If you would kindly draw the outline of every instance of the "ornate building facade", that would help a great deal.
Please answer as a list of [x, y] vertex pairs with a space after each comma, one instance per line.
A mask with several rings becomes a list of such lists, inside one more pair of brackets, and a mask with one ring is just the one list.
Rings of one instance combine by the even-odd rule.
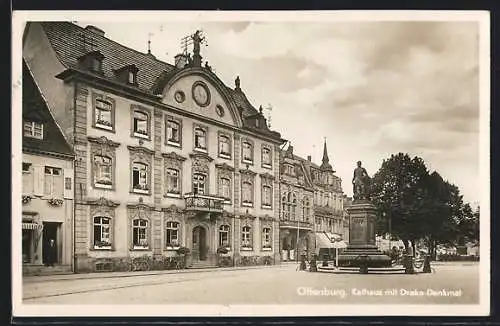
[[103, 31], [93, 26], [83, 28], [68, 22], [34, 22], [27, 25], [23, 39], [23, 55], [66, 138], [75, 152], [75, 259], [77, 271], [121, 270], [134, 259], [145, 257], [153, 261], [177, 255], [180, 247], [190, 248], [190, 266], [214, 266], [220, 262], [219, 252], [223, 252], [229, 265], [279, 263], [279, 167], [280, 145], [284, 142], [279, 133], [270, 130], [261, 110], [255, 109], [246, 97], [237, 77], [233, 88], [226, 86], [212, 71], [208, 65], [203, 66], [199, 46], [202, 39], [198, 32], [192, 35], [194, 46], [193, 55], [178, 54], [173, 65], [158, 60], [150, 53], [142, 53], [119, 44], [106, 37]]
[[23, 132], [22, 155], [22, 251], [23, 273], [28, 274], [37, 274], [49, 272], [67, 272], [72, 270], [73, 264], [72, 256], [73, 248], [73, 165], [74, 155], [69, 145], [65, 140], [28, 68], [23, 61], [23, 99], [22, 104]]
[[322, 164], [319, 166], [312, 162], [311, 155], [306, 160], [293, 153], [293, 145], [281, 151], [280, 172], [280, 192], [281, 196], [280, 229], [280, 245], [282, 260], [293, 260], [304, 254], [309, 255], [317, 251], [323, 244], [331, 242], [341, 238], [347, 241], [345, 230], [348, 226], [343, 208], [344, 198], [340, 178], [336, 175], [329, 161], [327, 146], [325, 141], [323, 153]]

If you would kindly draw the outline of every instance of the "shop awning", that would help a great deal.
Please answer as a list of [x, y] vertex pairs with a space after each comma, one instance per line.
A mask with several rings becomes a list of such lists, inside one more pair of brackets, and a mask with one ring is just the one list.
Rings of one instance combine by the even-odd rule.
[[41, 224], [29, 222], [24, 222], [26, 223], [22, 223], [22, 229], [25, 230], [36, 230], [43, 229], [43, 225]]
[[325, 233], [321, 232], [317, 232], [316, 235], [316, 248], [320, 249], [327, 248], [334, 248], [333, 244]]

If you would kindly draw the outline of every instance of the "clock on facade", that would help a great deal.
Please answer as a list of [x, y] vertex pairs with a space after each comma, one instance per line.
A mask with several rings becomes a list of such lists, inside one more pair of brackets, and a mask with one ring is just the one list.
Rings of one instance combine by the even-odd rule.
[[204, 83], [198, 82], [193, 85], [192, 92], [193, 97], [195, 101], [198, 105], [203, 107], [208, 105], [210, 102], [210, 94], [208, 88]]
[[185, 96], [184, 92], [180, 91], [177, 91], [174, 96], [176, 101], [179, 103], [180, 103], [184, 102], [185, 98]]

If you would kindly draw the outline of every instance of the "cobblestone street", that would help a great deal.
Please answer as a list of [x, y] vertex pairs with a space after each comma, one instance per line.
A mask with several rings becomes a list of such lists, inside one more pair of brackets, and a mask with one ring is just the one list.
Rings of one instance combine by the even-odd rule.
[[359, 303], [378, 304], [477, 304], [479, 299], [479, 265], [471, 263], [447, 263], [433, 265], [434, 272], [430, 274], [371, 274], [365, 275], [354, 273], [333, 274], [324, 272], [312, 273], [297, 270], [297, 265], [293, 264], [258, 268], [199, 271], [187, 271], [172, 273], [160, 272], [156, 273], [100, 274], [36, 277], [26, 278], [23, 283], [23, 291], [24, 303], [73, 304], [309, 304], [340, 304], [344, 303], [355, 304]]

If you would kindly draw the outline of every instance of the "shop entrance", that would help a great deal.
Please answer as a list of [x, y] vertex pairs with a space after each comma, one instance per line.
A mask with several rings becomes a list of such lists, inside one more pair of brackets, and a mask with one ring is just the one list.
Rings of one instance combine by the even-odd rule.
[[61, 227], [61, 223], [49, 222], [44, 222], [43, 233], [43, 239], [42, 237], [43, 245], [42, 249], [43, 265], [56, 265], [60, 264], [60, 248], [59, 233]]

